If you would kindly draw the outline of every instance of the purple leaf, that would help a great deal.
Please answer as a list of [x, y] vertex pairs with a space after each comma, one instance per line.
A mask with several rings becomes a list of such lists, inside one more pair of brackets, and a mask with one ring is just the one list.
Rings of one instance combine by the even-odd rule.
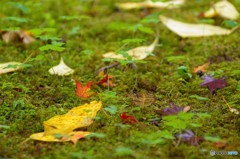
[[172, 108], [166, 108], [159, 110], [155, 111], [158, 113], [163, 116], [174, 115], [179, 113], [177, 112], [180, 112], [184, 110], [184, 108], [182, 107], [177, 106], [177, 105], [172, 102], [170, 102], [170, 106], [171, 104]]
[[182, 141], [188, 144], [196, 146], [197, 145], [204, 140], [203, 139], [202, 137], [198, 137], [197, 135], [197, 138], [191, 130], [185, 130], [185, 133], [179, 134], [176, 135], [177, 138], [181, 138], [181, 142]]
[[212, 76], [208, 75], [209, 76], [205, 76], [201, 78], [205, 81], [202, 83], [201, 82], [201, 86], [207, 86], [210, 91], [211, 94], [213, 94], [216, 89], [220, 89], [225, 87], [229, 84], [225, 81], [225, 78], [214, 79]]

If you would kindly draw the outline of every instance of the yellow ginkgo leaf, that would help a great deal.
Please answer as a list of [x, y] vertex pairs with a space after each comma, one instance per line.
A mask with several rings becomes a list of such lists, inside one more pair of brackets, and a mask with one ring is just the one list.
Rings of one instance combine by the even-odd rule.
[[207, 11], [204, 13], [204, 17], [209, 18], [215, 17], [216, 16], [220, 16], [227, 19], [235, 20], [239, 18], [239, 13], [236, 8], [235, 8], [233, 4], [232, 4], [226, 0], [221, 0], [223, 1], [220, 1], [214, 4], [212, 8], [211, 8]]
[[185, 4], [185, 0], [171, 0], [167, 2], [153, 2], [150, 0], [146, 0], [142, 2], [131, 2], [121, 3], [117, 3], [116, 6], [121, 9], [129, 10], [132, 9], [149, 8], [165, 8], [169, 9], [176, 8], [183, 4], [184, 2]]
[[[32, 134], [30, 137], [31, 139], [45, 141], [53, 141], [59, 142], [68, 141], [72, 140], [70, 136], [77, 133], [73, 130], [83, 127], [89, 126], [93, 121], [93, 119], [101, 108], [102, 106], [102, 102], [93, 101], [89, 104], [86, 104], [76, 107], [72, 109], [67, 113], [63, 115], [57, 115], [51, 118], [43, 123], [44, 127], [44, 132], [40, 133]], [[91, 133], [89, 132], [78, 132], [81, 133], [74, 137], [74, 139], [82, 137], [81, 136], [82, 134], [83, 138], [85, 136]], [[61, 139], [61, 141], [59, 139], [56, 135], [59, 135], [65, 138], [66, 140], [63, 140], [64, 138]], [[70, 137], [68, 138], [66, 139], [66, 137]]]
[[238, 27], [235, 28], [231, 30], [207, 24], [194, 24], [181, 22], [164, 16], [160, 15], [160, 19], [162, 23], [172, 31], [182, 37], [200, 37], [209, 36], [222, 35], [226, 35], [230, 34], [238, 28]]
[[[126, 51], [126, 53], [130, 56], [132, 56], [132, 59], [135, 60], [141, 60], [145, 58], [151, 53], [155, 50], [154, 49], [158, 42], [159, 37], [157, 36], [152, 44], [148, 46], [142, 46]], [[121, 59], [127, 59], [121, 54], [117, 54], [114, 52], [108, 52], [103, 55], [104, 58]]]
[[[17, 62], [6, 62], [8, 63], [4, 63], [0, 64], [0, 74], [2, 74], [16, 71], [20, 69], [22, 64], [23, 63]], [[12, 66], [14, 67], [9, 67]]]
[[61, 134], [60, 133], [58, 137], [58, 134], [52, 134], [48, 135], [43, 132], [39, 133], [32, 134], [30, 137], [31, 139], [36, 140], [48, 142], [60, 142], [71, 141], [75, 143], [77, 142], [75, 141], [81, 138], [83, 138], [88, 135], [92, 133], [91, 132], [81, 131], [74, 131], [63, 135]]
[[63, 58], [61, 58], [60, 63], [57, 65], [49, 69], [49, 73], [53, 75], [66, 76], [74, 73], [74, 70], [69, 67], [64, 63]]

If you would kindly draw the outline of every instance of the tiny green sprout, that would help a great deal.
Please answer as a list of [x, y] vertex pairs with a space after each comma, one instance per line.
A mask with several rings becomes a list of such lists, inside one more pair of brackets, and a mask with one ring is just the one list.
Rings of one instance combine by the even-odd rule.
[[141, 20], [141, 23], [156, 23], [160, 22], [160, 21], [159, 17], [160, 13], [153, 13], [155, 14], [151, 14], [145, 17]]
[[109, 105], [109, 106], [104, 108], [104, 110], [108, 112], [112, 115], [115, 115], [117, 112], [118, 108], [114, 105]]
[[198, 100], [205, 101], [209, 100], [209, 98], [203, 97], [196, 95], [192, 95], [188, 97], [193, 98], [194, 98]]
[[86, 138], [90, 138], [88, 139], [93, 138], [105, 138], [106, 136], [106, 134], [100, 133], [93, 133], [89, 134]]
[[226, 28], [232, 28], [236, 27], [240, 25], [238, 22], [231, 20], [225, 20], [224, 19], [223, 24]]
[[214, 24], [215, 22], [215, 20], [213, 19], [202, 19], [201, 18], [200, 23], [209, 24]]
[[215, 136], [204, 136], [204, 139], [208, 141], [215, 142], [216, 142], [223, 140], [219, 137]]
[[54, 51], [61, 52], [65, 50], [64, 46], [63, 48], [64, 43], [58, 42], [56, 42], [52, 44], [48, 44], [43, 46], [38, 49], [41, 51]]
[[192, 74], [188, 72], [188, 70], [185, 66], [181, 66], [177, 68], [177, 75], [181, 78], [187, 81], [191, 79], [192, 78]]

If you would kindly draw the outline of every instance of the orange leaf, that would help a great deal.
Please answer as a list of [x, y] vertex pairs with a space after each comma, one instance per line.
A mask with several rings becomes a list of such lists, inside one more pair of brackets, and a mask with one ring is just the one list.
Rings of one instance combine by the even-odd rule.
[[205, 73], [207, 69], [210, 64], [209, 62], [208, 62], [204, 64], [195, 68], [194, 71], [194, 73], [197, 73], [201, 71], [203, 73]]
[[77, 87], [76, 91], [76, 95], [77, 95], [82, 98], [89, 98], [91, 96], [92, 92], [90, 90], [92, 89], [90, 89], [93, 84], [93, 82], [91, 81], [89, 82], [84, 86], [79, 82], [76, 80], [75, 79], [76, 85], [76, 89]]

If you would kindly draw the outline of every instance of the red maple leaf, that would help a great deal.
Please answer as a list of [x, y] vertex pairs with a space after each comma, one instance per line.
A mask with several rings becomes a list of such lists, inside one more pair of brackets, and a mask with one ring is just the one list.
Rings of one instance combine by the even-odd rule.
[[121, 117], [121, 118], [125, 123], [130, 124], [137, 124], [138, 122], [134, 116], [127, 115], [126, 112], [123, 112], [120, 117]]
[[105, 74], [107, 75], [96, 84], [106, 86], [110, 85], [108, 86], [113, 87], [116, 85], [111, 81], [109, 80], [113, 77], [111, 76], [107, 74]]
[[76, 85], [76, 95], [82, 98], [89, 98], [91, 96], [92, 92], [89, 91], [92, 89], [90, 89], [93, 84], [93, 83], [92, 81], [88, 82], [85, 86], [81, 84], [81, 83], [76, 80], [75, 79]]

